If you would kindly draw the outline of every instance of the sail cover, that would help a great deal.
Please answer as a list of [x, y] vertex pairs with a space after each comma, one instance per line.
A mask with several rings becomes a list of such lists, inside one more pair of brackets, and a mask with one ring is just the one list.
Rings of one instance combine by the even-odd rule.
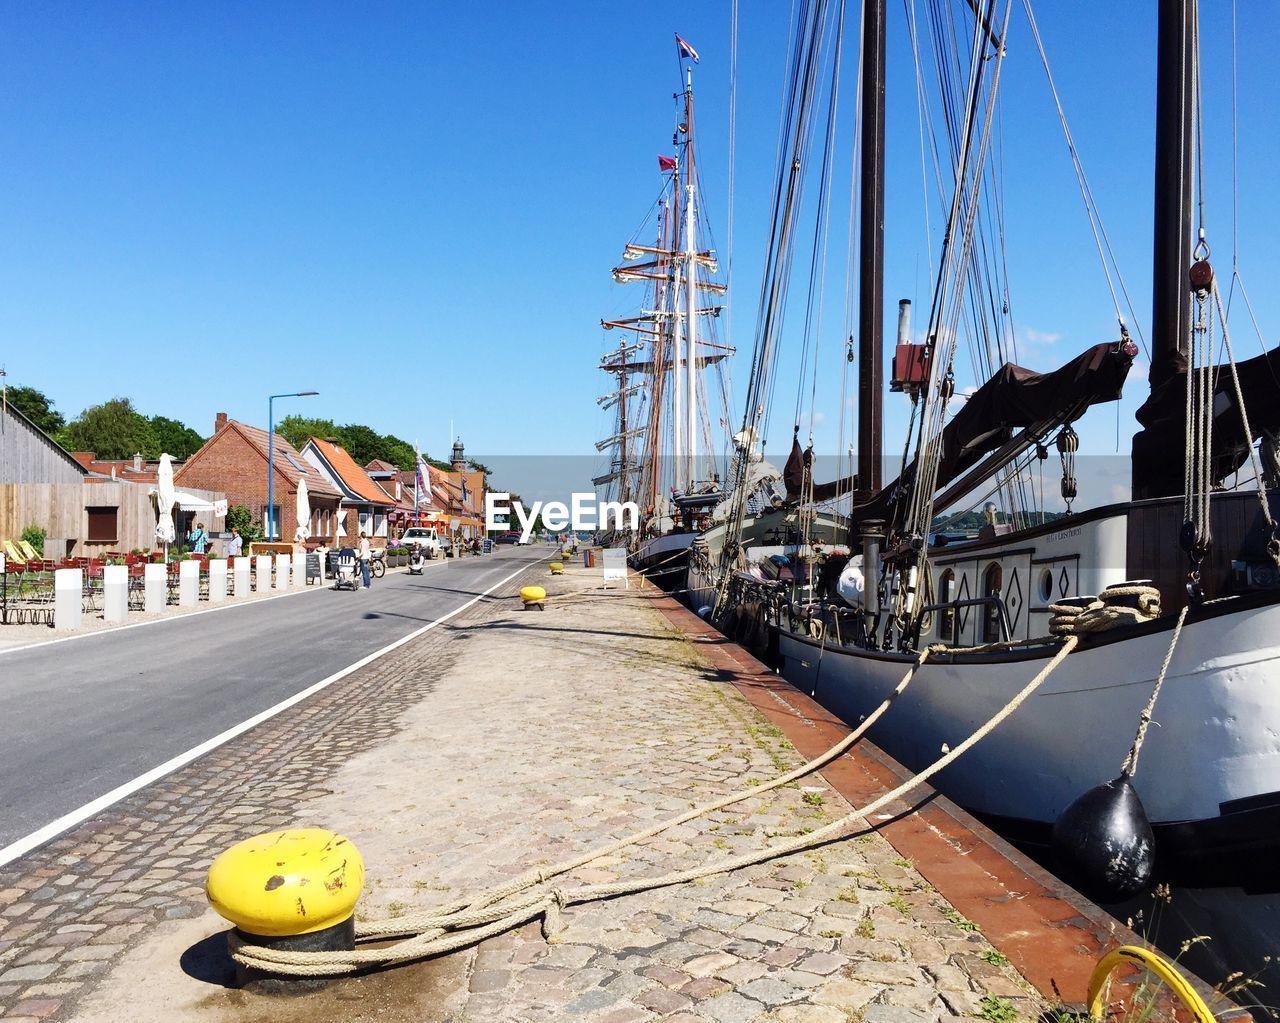
[[1008, 362], [971, 396], [943, 430], [941, 459], [937, 485], [940, 490], [1012, 437], [1014, 431], [1044, 423], [1060, 424], [1074, 421], [1092, 404], [1118, 400], [1132, 360], [1112, 343], [1097, 344], [1057, 370], [1042, 374]]
[[[941, 490], [1011, 439], [1015, 430], [1028, 429], [1047, 432], [1057, 426], [1077, 420], [1090, 405], [1118, 400], [1133, 358], [1114, 342], [1093, 346], [1055, 371], [1042, 374], [1008, 362], [972, 395], [943, 430], [936, 489]], [[856, 518], [886, 518], [899, 493], [915, 478], [916, 466], [914, 462], [869, 503], [854, 508]]]
[[[1173, 374], [1152, 388], [1151, 395], [1136, 414], [1144, 429], [1134, 437], [1132, 467], [1133, 499], [1181, 495], [1184, 485], [1186, 402], [1186, 371]], [[1217, 484], [1242, 467], [1250, 455], [1229, 365], [1214, 367], [1215, 385], [1213, 409], [1211, 477]], [[1253, 437], [1280, 432], [1280, 346], [1256, 357], [1236, 363], [1237, 374]]]

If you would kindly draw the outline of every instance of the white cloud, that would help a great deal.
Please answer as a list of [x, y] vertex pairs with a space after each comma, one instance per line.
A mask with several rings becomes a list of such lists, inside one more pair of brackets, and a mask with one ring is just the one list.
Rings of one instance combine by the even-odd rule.
[[1029, 327], [1024, 327], [1021, 333], [1021, 337], [1031, 344], [1040, 345], [1053, 345], [1065, 336], [1062, 332], [1054, 332], [1042, 331]]

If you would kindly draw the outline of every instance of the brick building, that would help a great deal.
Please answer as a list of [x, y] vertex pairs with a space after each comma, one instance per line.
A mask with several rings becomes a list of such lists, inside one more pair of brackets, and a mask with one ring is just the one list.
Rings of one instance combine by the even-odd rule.
[[368, 534], [374, 546], [385, 546], [389, 532], [390, 515], [396, 507], [396, 500], [372, 479], [369, 474], [352, 459], [350, 455], [336, 440], [312, 437], [301, 449], [301, 457], [315, 468], [342, 495], [337, 535], [341, 545], [354, 546], [362, 532]]
[[463, 444], [459, 438], [454, 441], [451, 457], [451, 470], [447, 472], [434, 470], [433, 488], [437, 479], [443, 482], [447, 505], [442, 514], [451, 521], [457, 520], [459, 532], [466, 538], [483, 537], [485, 533], [484, 508], [485, 493], [487, 488], [485, 474], [481, 471], [468, 468]]
[[[245, 505], [262, 522], [265, 535], [271, 518], [267, 505], [267, 474], [268, 432], [228, 418], [225, 413], [217, 413], [214, 435], [175, 474], [175, 485], [180, 488], [193, 487], [224, 492], [229, 503]], [[276, 534], [280, 540], [291, 541], [297, 528], [296, 497], [299, 479], [306, 478], [312, 515], [311, 528], [312, 540], [332, 544], [337, 525], [342, 494], [277, 433], [273, 441], [274, 491], [275, 517], [279, 524]]]

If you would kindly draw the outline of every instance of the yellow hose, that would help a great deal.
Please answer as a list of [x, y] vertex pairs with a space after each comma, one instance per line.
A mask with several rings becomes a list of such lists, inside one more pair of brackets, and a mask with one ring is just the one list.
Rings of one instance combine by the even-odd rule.
[[1214, 1014], [1190, 983], [1174, 965], [1153, 951], [1140, 947], [1126, 945], [1113, 949], [1101, 958], [1091, 976], [1088, 989], [1088, 1009], [1090, 1018], [1098, 1022], [1104, 1019], [1104, 998], [1110, 976], [1117, 968], [1126, 963], [1137, 965], [1148, 970], [1164, 982], [1173, 993], [1192, 1014], [1197, 1023], [1216, 1023]]

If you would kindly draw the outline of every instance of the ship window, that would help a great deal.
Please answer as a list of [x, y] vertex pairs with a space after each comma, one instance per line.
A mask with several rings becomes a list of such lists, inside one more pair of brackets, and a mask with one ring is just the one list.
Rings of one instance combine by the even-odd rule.
[[1046, 603], [1051, 600], [1053, 593], [1053, 573], [1051, 568], [1044, 568], [1041, 573], [1039, 583], [1040, 599]]
[[[983, 618], [982, 641], [986, 643], [999, 642], [1002, 638], [1000, 628], [1000, 605], [996, 600], [983, 605]], [[989, 566], [983, 576], [983, 596], [999, 598], [1001, 594], [1002, 582], [1002, 567], [997, 561]]]
[[[940, 640], [953, 643], [957, 642], [955, 633], [957, 617], [955, 607], [943, 607], [939, 613], [938, 636]], [[953, 569], [947, 568], [939, 577], [937, 603], [942, 604], [949, 604], [954, 598], [953, 594], [955, 577]]]

